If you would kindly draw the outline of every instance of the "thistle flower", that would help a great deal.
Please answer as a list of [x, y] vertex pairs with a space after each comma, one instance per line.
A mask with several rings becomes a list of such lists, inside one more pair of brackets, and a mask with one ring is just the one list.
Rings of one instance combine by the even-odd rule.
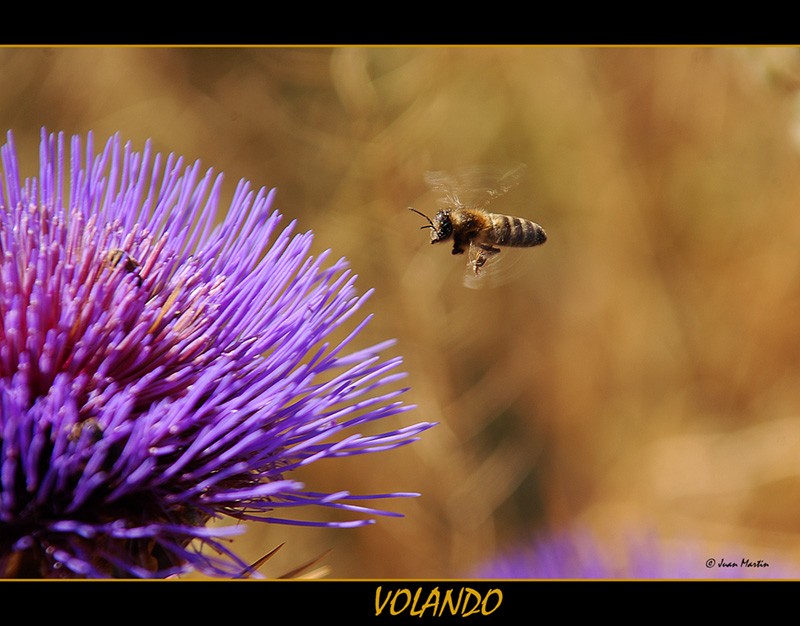
[[[0, 188], [0, 576], [49, 577], [163, 577], [193, 570], [216, 576], [234, 576], [248, 566], [225, 545], [246, 520], [348, 527], [374, 522], [368, 515], [395, 515], [358, 504], [365, 500], [418, 494], [396, 493], [360, 496], [310, 491], [289, 476], [293, 470], [323, 458], [342, 457], [390, 449], [411, 442], [431, 424], [423, 423], [367, 437], [348, 430], [410, 409], [398, 399], [399, 358], [383, 360], [379, 355], [392, 341], [353, 351], [348, 347], [370, 317], [356, 324], [340, 343], [328, 341], [360, 308], [370, 292], [357, 296], [352, 275], [343, 258], [327, 266], [328, 252], [310, 257], [311, 233], [293, 234], [294, 222], [276, 235], [281, 216], [271, 208], [274, 191], [254, 191], [242, 180], [220, 224], [215, 225], [222, 177], [173, 156], [153, 155], [149, 141], [139, 154], [114, 135], [96, 155], [91, 134], [87, 137], [84, 162], [80, 138], [71, 139], [69, 172], [65, 171], [65, 136], [41, 133], [39, 177], [21, 181], [12, 134], [0, 151], [3, 169]], [[349, 522], [306, 522], [293, 518], [288, 510], [309, 504], [354, 512]], [[227, 517], [236, 519], [230, 526], [210, 527], [206, 522]]]
[[797, 577], [797, 569], [764, 554], [752, 555], [753, 550], [739, 547], [729, 547], [721, 550], [689, 542], [669, 542], [660, 538], [655, 534], [622, 533], [611, 541], [603, 542], [586, 530], [572, 530], [543, 536], [485, 564], [474, 573], [477, 578], [492, 579], [706, 579], [754, 578], [759, 579]]

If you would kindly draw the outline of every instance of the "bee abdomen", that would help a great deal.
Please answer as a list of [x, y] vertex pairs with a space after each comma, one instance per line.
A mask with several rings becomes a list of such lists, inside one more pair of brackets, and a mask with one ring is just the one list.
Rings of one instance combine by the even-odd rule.
[[497, 214], [490, 214], [492, 227], [488, 237], [492, 243], [503, 246], [518, 247], [527, 247], [539, 245], [545, 242], [547, 237], [543, 228], [537, 224], [527, 219]]

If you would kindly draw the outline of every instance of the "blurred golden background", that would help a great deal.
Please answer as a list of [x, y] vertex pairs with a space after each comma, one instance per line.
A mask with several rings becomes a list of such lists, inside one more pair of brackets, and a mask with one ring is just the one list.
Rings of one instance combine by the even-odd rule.
[[[117, 130], [139, 150], [149, 137], [159, 151], [174, 152], [226, 174], [226, 200], [240, 177], [278, 190], [277, 209], [315, 234], [315, 250], [349, 258], [361, 289], [376, 288], [362, 312], [376, 315], [360, 340], [362, 347], [394, 336], [412, 389], [404, 398], [419, 408], [390, 420], [384, 430], [420, 421], [440, 421], [420, 442], [391, 452], [315, 464], [300, 476], [311, 489], [372, 493], [419, 490], [421, 498], [389, 501], [386, 507], [406, 515], [360, 529], [332, 530], [263, 525], [238, 538], [233, 547], [253, 559], [286, 542], [262, 571], [273, 577], [321, 554], [330, 578], [447, 578], [468, 576], [482, 563], [539, 533], [581, 526], [603, 539], [644, 530], [672, 540], [698, 542], [714, 557], [714, 545], [742, 545], [733, 558], [800, 560], [800, 51], [793, 48], [588, 48], [556, 47], [128, 48], [0, 48], [0, 107], [3, 129], [12, 129], [28, 175], [35, 173], [40, 127], [105, 138]], [[424, 171], [513, 162], [528, 164], [526, 179], [492, 208], [538, 221], [550, 236], [545, 246], [525, 251], [522, 274], [495, 290], [469, 290], [462, 285], [464, 259], [453, 257], [447, 244], [433, 247], [409, 205], [432, 214], [436, 199], [424, 185]], [[307, 519], [333, 518], [332, 512], [297, 512]]]

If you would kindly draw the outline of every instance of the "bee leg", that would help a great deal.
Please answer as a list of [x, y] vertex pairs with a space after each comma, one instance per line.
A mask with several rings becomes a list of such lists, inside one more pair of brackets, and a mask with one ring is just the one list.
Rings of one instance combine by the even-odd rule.
[[499, 253], [500, 249], [487, 244], [480, 244], [481, 251], [475, 258], [472, 264], [474, 273], [477, 275], [479, 273], [479, 269], [485, 264], [489, 257]]
[[465, 246], [466, 242], [460, 237], [454, 234], [454, 241], [452, 253], [454, 255], [459, 254], [463, 254], [465, 250]]

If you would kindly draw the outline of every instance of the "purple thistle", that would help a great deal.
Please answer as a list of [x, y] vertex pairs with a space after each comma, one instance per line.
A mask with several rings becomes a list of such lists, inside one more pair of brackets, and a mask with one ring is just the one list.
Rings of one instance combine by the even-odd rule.
[[565, 531], [540, 537], [481, 566], [474, 574], [476, 578], [491, 579], [623, 579], [631, 580], [676, 579], [741, 579], [797, 578], [797, 569], [784, 560], [779, 561], [763, 554], [753, 554], [754, 550], [734, 546], [723, 549], [706, 547], [700, 543], [668, 542], [658, 537], [655, 532], [646, 533], [622, 532], [612, 540], [603, 542], [589, 532], [585, 531]]
[[[293, 234], [294, 221], [275, 236], [281, 216], [271, 208], [274, 191], [253, 193], [247, 181], [241, 181], [221, 224], [215, 225], [222, 177], [173, 156], [152, 155], [149, 141], [141, 154], [115, 136], [95, 155], [92, 134], [87, 138], [83, 163], [80, 138], [71, 139], [69, 174], [64, 170], [64, 137], [42, 133], [39, 177], [21, 182], [12, 135], [1, 149], [0, 217], [0, 576], [51, 577], [163, 577], [192, 570], [231, 577], [248, 566], [225, 546], [228, 537], [245, 529], [242, 525], [208, 528], [205, 523], [214, 518], [347, 527], [372, 523], [365, 515], [397, 515], [359, 504], [365, 500], [416, 495], [396, 493], [355, 497], [345, 492], [331, 494], [308, 491], [289, 472], [320, 459], [388, 450], [415, 440], [430, 424], [422, 423], [377, 435], [348, 434], [350, 429], [406, 411], [393, 384], [405, 375], [396, 371], [401, 358], [382, 360], [378, 356], [392, 341], [348, 353], [348, 346], [370, 318], [363, 320], [336, 346], [325, 341], [358, 311], [369, 294], [356, 295], [353, 276], [343, 258], [326, 267], [327, 251], [317, 258], [309, 256], [312, 233]], [[303, 522], [276, 513], [311, 504], [359, 513], [349, 522]], [[68, 195], [63, 191], [64, 176], [69, 175]]]

